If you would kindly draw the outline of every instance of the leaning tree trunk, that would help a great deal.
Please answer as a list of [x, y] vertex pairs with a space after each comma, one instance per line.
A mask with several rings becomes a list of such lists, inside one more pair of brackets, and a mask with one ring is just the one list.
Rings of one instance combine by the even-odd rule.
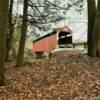
[[94, 25], [93, 31], [92, 35], [93, 33], [94, 43], [94, 44], [92, 48], [93, 48], [93, 56], [96, 57], [100, 57], [100, 0], [98, 0], [98, 5], [96, 13]]
[[10, 0], [9, 13], [8, 20], [9, 18], [9, 32], [6, 42], [7, 40], [6, 45], [6, 50], [7, 48], [6, 53], [6, 60], [7, 62], [9, 58], [9, 54], [12, 44], [12, 42], [14, 30], [14, 25], [12, 21], [12, 17], [13, 5], [14, 0]]
[[5, 51], [6, 49], [5, 50], [6, 46], [5, 48], [6, 44], [6, 37], [8, 25], [7, 23], [8, 21], [8, 10], [9, 0], [1, 0], [0, 3], [0, 85], [4, 85], [5, 80], [4, 73], [4, 67], [5, 55]]
[[96, 10], [96, 4], [95, 0], [87, 0], [88, 6], [88, 54], [89, 56], [93, 56], [94, 54], [94, 48], [93, 50], [94, 42], [94, 38], [92, 33], [93, 33], [94, 22], [95, 18]]
[[23, 14], [22, 27], [21, 37], [19, 45], [19, 49], [17, 57], [17, 60], [16, 67], [19, 67], [23, 65], [24, 51], [25, 43], [27, 32], [27, 16], [28, 4], [28, 0], [24, 0], [24, 7]]

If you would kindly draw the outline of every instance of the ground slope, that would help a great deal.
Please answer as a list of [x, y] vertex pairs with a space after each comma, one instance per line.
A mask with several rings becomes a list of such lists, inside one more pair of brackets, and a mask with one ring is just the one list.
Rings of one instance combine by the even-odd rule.
[[6, 70], [7, 86], [0, 87], [0, 100], [100, 100], [100, 59], [98, 58], [91, 58], [86, 55], [80, 53], [75, 51], [76, 52], [70, 51], [61, 51], [57, 53], [56, 54], [56, 55], [50, 59], [38, 59], [34, 61], [31, 63], [25, 65], [21, 68], [15, 69], [10, 62], [6, 66]]

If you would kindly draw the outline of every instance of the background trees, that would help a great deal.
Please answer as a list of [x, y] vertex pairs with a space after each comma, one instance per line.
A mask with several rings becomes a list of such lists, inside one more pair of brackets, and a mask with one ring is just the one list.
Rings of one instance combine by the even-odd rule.
[[[34, 30], [33, 34], [35, 31], [35, 30], [42, 31], [40, 30], [47, 31], [53, 28], [52, 27], [52, 26], [58, 24], [56, 23], [60, 23], [60, 21], [62, 21], [66, 19], [67, 12], [71, 9], [74, 8], [77, 12], [81, 12], [83, 7], [83, 0], [78, 0], [74, 1], [70, 0], [71, 1], [66, 1], [66, 0], [62, 2], [61, 0], [51, 0], [53, 1], [47, 0], [40, 0], [32, 1], [34, 0], [29, 0], [29, 4], [28, 19], [28, 25], [33, 27], [33, 32]], [[66, 3], [63, 3], [64, 2]]]

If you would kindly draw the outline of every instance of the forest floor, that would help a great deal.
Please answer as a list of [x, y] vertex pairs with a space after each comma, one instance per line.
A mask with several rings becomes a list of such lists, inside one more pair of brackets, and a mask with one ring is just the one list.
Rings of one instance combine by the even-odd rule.
[[6, 73], [7, 85], [5, 86], [0, 87], [0, 100], [100, 100], [100, 59], [98, 58], [91, 58], [84, 54], [80, 54], [79, 52], [67, 51], [61, 51], [57, 53], [56, 54], [56, 55], [50, 59], [41, 59], [33, 60], [33, 63], [29, 63], [20, 68], [14, 68], [12, 63], [7, 63], [6, 66]]

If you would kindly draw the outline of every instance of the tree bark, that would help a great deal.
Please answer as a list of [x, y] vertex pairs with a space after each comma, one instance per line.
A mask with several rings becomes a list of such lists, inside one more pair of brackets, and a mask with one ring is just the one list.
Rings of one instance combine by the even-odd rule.
[[6, 50], [5, 52], [6, 48], [6, 35], [8, 31], [8, 23], [7, 25], [8, 21], [8, 10], [9, 0], [1, 0], [0, 3], [0, 85], [4, 85], [5, 81], [4, 70], [4, 64], [5, 58], [5, 54]]
[[98, 0], [98, 4], [96, 13], [94, 25], [93, 31], [92, 35], [93, 33], [93, 37], [95, 41], [94, 40], [94, 44], [92, 48], [93, 48], [93, 56], [96, 57], [100, 57], [100, 0]]
[[23, 10], [24, 8], [23, 13], [22, 27], [21, 37], [19, 45], [19, 49], [17, 57], [16, 67], [19, 67], [23, 65], [24, 51], [25, 43], [27, 32], [27, 16], [28, 4], [28, 0], [24, 0], [24, 6]]
[[6, 42], [7, 40], [6, 45], [6, 61], [10, 60], [9, 59], [9, 54], [12, 44], [13, 35], [14, 31], [14, 25], [12, 21], [12, 17], [13, 5], [13, 0], [10, 0], [9, 13], [8, 20], [9, 18], [9, 32]]
[[88, 6], [88, 54], [89, 56], [93, 56], [94, 54], [94, 49], [93, 48], [94, 44], [94, 40], [93, 31], [95, 18], [96, 12], [96, 4], [95, 0], [87, 0]]

